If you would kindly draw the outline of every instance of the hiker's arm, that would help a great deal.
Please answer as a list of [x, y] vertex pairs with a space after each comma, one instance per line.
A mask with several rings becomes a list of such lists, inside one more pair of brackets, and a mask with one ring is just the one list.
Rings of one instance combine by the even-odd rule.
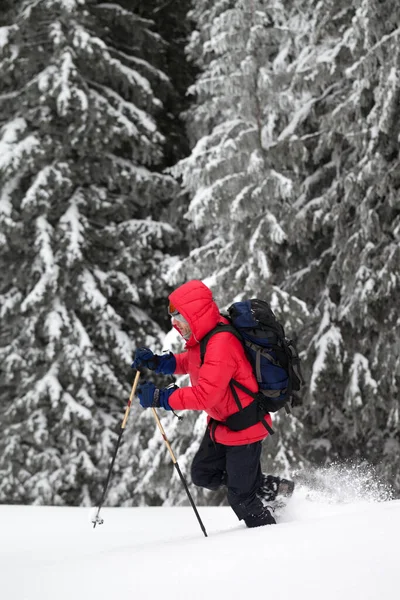
[[187, 351], [174, 355], [176, 360], [176, 367], [174, 373], [174, 374], [179, 375], [187, 374], [188, 372], [188, 352]]
[[191, 387], [180, 388], [173, 393], [169, 399], [169, 403], [172, 408], [178, 410], [188, 409], [197, 410], [207, 410], [220, 402], [227, 392], [229, 383], [235, 372], [237, 365], [234, 355], [234, 350], [236, 343], [241, 344], [230, 333], [220, 333], [212, 337], [207, 346], [204, 362], [200, 369], [198, 382], [195, 386]]

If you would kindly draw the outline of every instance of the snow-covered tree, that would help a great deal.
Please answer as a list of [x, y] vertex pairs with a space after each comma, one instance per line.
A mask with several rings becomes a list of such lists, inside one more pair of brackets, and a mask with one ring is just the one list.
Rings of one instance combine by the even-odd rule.
[[268, 120], [274, 121], [271, 108], [274, 102], [276, 85], [268, 65], [276, 49], [274, 27], [269, 14], [261, 7], [262, 3], [246, 2], [197, 2], [191, 16], [198, 25], [191, 38], [188, 54], [203, 71], [190, 91], [197, 99], [187, 115], [189, 134], [194, 147], [190, 156], [175, 167], [174, 172], [182, 176], [184, 184], [193, 196], [187, 215], [194, 231], [201, 232], [201, 250], [195, 248], [183, 267], [186, 273], [204, 275], [203, 264], [207, 260], [208, 268], [219, 288], [232, 289], [232, 281], [244, 293], [265, 287], [263, 282], [274, 283], [274, 266], [284, 268], [282, 248], [287, 240], [279, 222], [282, 211], [281, 198], [290, 199], [292, 180], [276, 170], [265, 150]]
[[[0, 342], [0, 403], [1, 407], [0, 464], [0, 502], [89, 503], [98, 499], [130, 390], [129, 368], [135, 346], [160, 344], [161, 330], [155, 321], [166, 307], [162, 264], [179, 245], [180, 233], [160, 218], [177, 189], [172, 177], [163, 174], [166, 138], [158, 127], [158, 118], [171, 91], [171, 82], [160, 68], [164, 45], [152, 22], [132, 12], [126, 3], [104, 3], [85, 0], [21, 0], [12, 4], [0, 32], [0, 316], [2, 324]], [[138, 412], [134, 415], [139, 422], [148, 418]]]
[[176, 283], [196, 275], [211, 284], [220, 303], [252, 294], [270, 299], [289, 334], [298, 333], [309, 385], [305, 405], [297, 411], [300, 421], [279, 419], [279, 434], [269, 457], [272, 439], [265, 445], [270, 464], [285, 469], [301, 463], [304, 458], [319, 464], [335, 459], [365, 459], [378, 465], [381, 474], [393, 480], [398, 490], [398, 449], [399, 325], [396, 301], [399, 291], [399, 201], [398, 190], [399, 55], [398, 46], [400, 9], [394, 1], [314, 2], [212, 2], [197, 0], [191, 15], [197, 25], [188, 48], [189, 57], [195, 61], [201, 73], [192, 88], [193, 106], [186, 115], [193, 153], [174, 168], [192, 197], [187, 214], [192, 242], [190, 256], [177, 264], [173, 272]]
[[[286, 225], [292, 217], [293, 187], [299, 175], [293, 167], [287, 165], [278, 148], [274, 146], [275, 132], [285, 116], [288, 101], [282, 93], [282, 85], [289, 80], [283, 66], [286, 46], [290, 43], [290, 35], [285, 27], [286, 12], [282, 4], [247, 1], [225, 2], [194, 1], [190, 17], [196, 25], [187, 50], [189, 58], [201, 72], [190, 91], [194, 103], [185, 115], [193, 152], [171, 169], [174, 174], [182, 178], [184, 188], [192, 197], [186, 216], [189, 222], [190, 254], [171, 269], [171, 275], [176, 284], [193, 277], [202, 278], [212, 289], [222, 309], [235, 300], [245, 297], [267, 298], [284, 323], [289, 336], [297, 335], [310, 315], [306, 304], [293, 294], [285, 291], [282, 286], [288, 274], [288, 245]], [[301, 452], [287, 438], [300, 441], [302, 425], [295, 417], [291, 420], [277, 416], [276, 421], [279, 433], [264, 446], [264, 458], [269, 468], [288, 473], [291, 467], [301, 464]], [[195, 447], [192, 440], [184, 438], [183, 425], [176, 424], [176, 437], [184, 455], [183, 460], [189, 462]], [[194, 414], [190, 417], [198, 442], [203, 432], [203, 420]]]
[[[309, 458], [321, 461], [340, 459], [365, 459], [378, 465], [381, 474], [394, 482], [398, 491], [399, 441], [398, 427], [400, 359], [398, 337], [400, 331], [397, 301], [400, 289], [400, 205], [398, 189], [399, 154], [398, 145], [400, 107], [399, 60], [400, 8], [395, 1], [362, 0], [350, 3], [341, 2], [319, 3], [313, 13], [309, 29], [303, 35], [291, 67], [297, 98], [296, 111], [303, 116], [289, 131], [287, 155], [291, 155], [291, 148], [301, 146], [305, 157], [302, 180], [296, 205], [298, 213], [292, 224], [291, 236], [296, 242], [292, 250], [294, 271], [287, 283], [287, 289], [297, 293], [312, 307], [315, 318], [309, 352], [311, 370], [308, 418], [306, 422], [309, 439]], [[308, 95], [310, 99], [307, 106], [302, 99]]]

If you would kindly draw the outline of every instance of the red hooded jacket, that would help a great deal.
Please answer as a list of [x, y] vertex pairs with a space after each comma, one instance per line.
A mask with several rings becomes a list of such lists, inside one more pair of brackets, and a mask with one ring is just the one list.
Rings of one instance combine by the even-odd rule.
[[[228, 323], [221, 315], [217, 305], [214, 301], [210, 289], [197, 279], [186, 283], [169, 295], [170, 303], [185, 317], [190, 326], [192, 334], [186, 344], [186, 351], [175, 355], [176, 361], [175, 374], [189, 374], [192, 386], [178, 389], [170, 396], [169, 403], [172, 408], [178, 410], [188, 409], [205, 411], [211, 419], [222, 421], [239, 410], [229, 386], [232, 377], [252, 391], [257, 391], [258, 387], [252, 368], [246, 357], [242, 344], [232, 333], [226, 332], [219, 333], [211, 338], [208, 343], [203, 365], [200, 364], [200, 340], [219, 323]], [[216, 427], [214, 437], [216, 442], [231, 446], [249, 444], [263, 439], [269, 434], [261, 422], [243, 430], [234, 431], [221, 424]], [[237, 391], [241, 403], [244, 408], [253, 401], [252, 397], [238, 389]], [[264, 419], [271, 426], [271, 418], [269, 414]]]

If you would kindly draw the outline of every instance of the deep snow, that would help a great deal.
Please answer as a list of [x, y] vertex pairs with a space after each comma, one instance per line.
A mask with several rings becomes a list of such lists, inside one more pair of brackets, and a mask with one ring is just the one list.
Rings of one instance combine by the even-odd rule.
[[398, 534], [400, 527], [400, 501], [374, 502], [357, 499], [343, 504], [332, 503], [326, 498], [307, 499], [306, 488], [298, 488], [281, 516], [279, 525], [249, 530], [239, 523], [231, 510], [224, 507], [198, 507], [209, 536], [205, 539], [191, 507], [102, 508], [104, 524], [93, 529], [90, 519], [94, 512], [86, 508], [0, 506], [0, 595], [3, 600], [142, 600], [152, 599], [176, 600], [273, 598], [277, 600], [375, 600], [399, 597]]

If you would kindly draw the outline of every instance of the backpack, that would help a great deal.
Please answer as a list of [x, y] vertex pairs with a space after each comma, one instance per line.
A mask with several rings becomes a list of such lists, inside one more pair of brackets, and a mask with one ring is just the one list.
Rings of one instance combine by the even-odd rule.
[[[286, 338], [284, 330], [267, 302], [259, 299], [253, 299], [234, 303], [228, 309], [228, 316], [229, 324], [220, 323], [203, 338], [200, 343], [201, 364], [203, 365], [207, 344], [212, 337], [221, 332], [229, 332], [236, 336], [242, 343], [245, 349], [246, 355], [251, 365], [259, 387], [258, 392], [253, 392], [235, 380], [231, 380], [229, 384], [239, 411], [229, 417], [223, 424], [235, 431], [245, 429], [261, 421], [270, 434], [274, 432], [264, 419], [265, 415], [270, 412], [275, 412], [284, 407], [289, 414], [290, 407], [300, 403], [299, 397], [294, 392], [299, 391], [304, 382], [300, 367], [300, 359], [293, 341]], [[241, 390], [253, 397], [253, 402], [245, 408], [242, 407], [236, 389]]]

